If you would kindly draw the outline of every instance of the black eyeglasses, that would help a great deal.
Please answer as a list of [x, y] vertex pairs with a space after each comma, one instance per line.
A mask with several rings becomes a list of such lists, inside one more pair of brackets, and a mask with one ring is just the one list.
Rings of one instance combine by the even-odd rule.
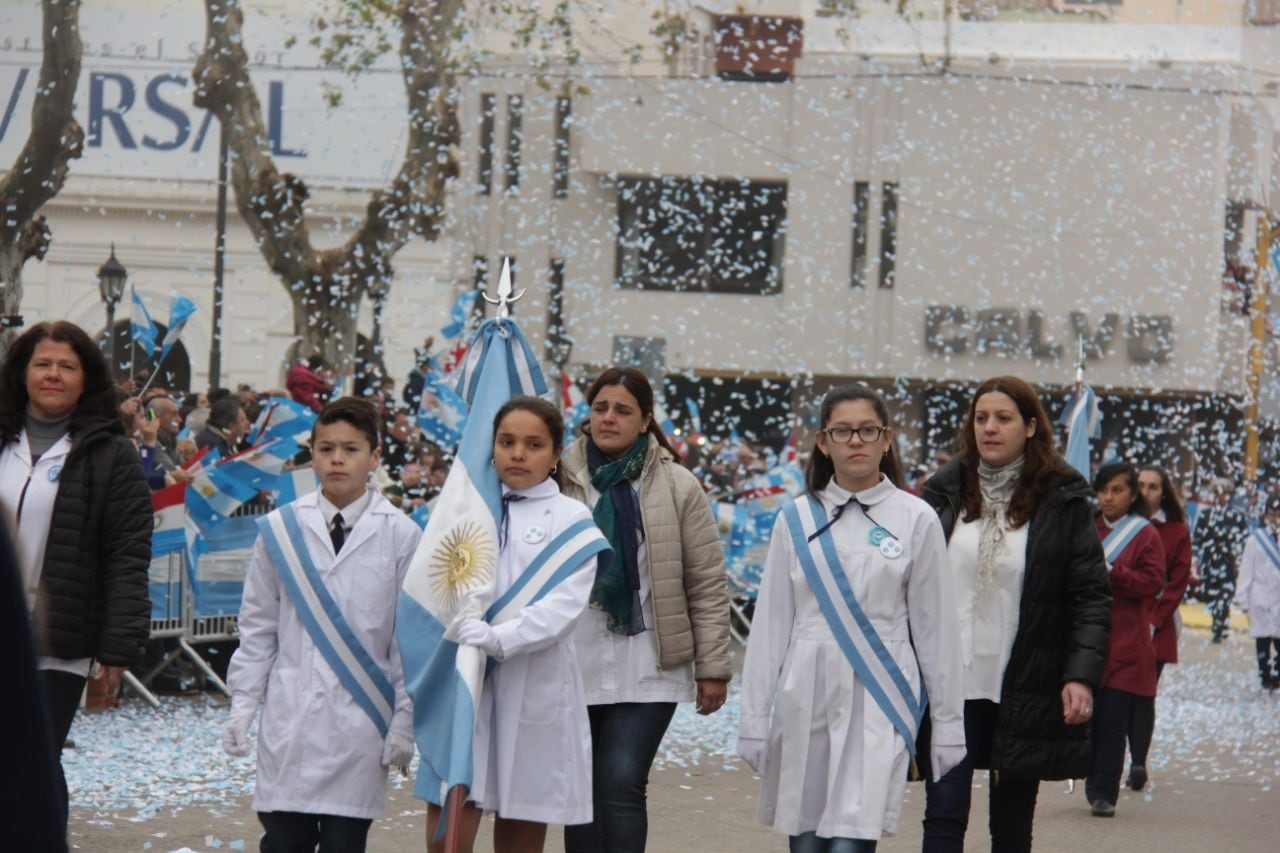
[[851, 442], [855, 433], [863, 443], [872, 443], [879, 439], [887, 427], [867, 425], [855, 428], [840, 426], [819, 430], [826, 435], [831, 442], [838, 444], [847, 444]]

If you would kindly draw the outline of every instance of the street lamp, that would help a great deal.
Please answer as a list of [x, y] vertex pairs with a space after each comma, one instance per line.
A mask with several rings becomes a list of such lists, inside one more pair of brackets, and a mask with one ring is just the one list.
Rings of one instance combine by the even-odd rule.
[[110, 257], [98, 270], [99, 287], [101, 297], [106, 306], [107, 328], [109, 347], [110, 370], [113, 377], [117, 366], [114, 327], [115, 308], [121, 299], [123, 294], [127, 271], [117, 259], [112, 244]]

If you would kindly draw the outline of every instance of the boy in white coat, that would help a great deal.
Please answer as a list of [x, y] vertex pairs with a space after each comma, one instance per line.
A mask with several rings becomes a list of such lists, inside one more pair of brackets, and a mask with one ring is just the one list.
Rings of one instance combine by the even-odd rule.
[[1236, 597], [1242, 610], [1249, 614], [1250, 634], [1255, 640], [1262, 689], [1274, 692], [1280, 689], [1280, 546], [1280, 496], [1273, 495], [1267, 499], [1263, 523], [1251, 533], [1246, 543], [1241, 560]]
[[382, 816], [388, 767], [408, 765], [413, 757], [412, 704], [406, 691], [394, 631], [397, 596], [421, 534], [417, 526], [367, 483], [379, 462], [378, 414], [369, 402], [347, 397], [330, 403], [320, 414], [312, 433], [312, 456], [321, 489], [264, 517], [248, 575], [239, 617], [240, 645], [230, 664], [231, 712], [223, 737], [224, 749], [235, 756], [249, 753], [248, 729], [261, 704], [254, 807], [264, 828], [261, 851], [363, 851], [372, 819]]

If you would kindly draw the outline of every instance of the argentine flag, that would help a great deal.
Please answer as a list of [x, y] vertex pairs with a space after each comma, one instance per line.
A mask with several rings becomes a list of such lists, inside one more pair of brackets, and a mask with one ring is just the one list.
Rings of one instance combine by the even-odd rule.
[[485, 321], [478, 329], [457, 389], [470, 408], [456, 459], [434, 507], [403, 586], [397, 609], [396, 632], [408, 691], [414, 702], [414, 732], [422, 758], [413, 792], [415, 797], [443, 806], [449, 790], [456, 786], [470, 787], [474, 772], [472, 747], [475, 713], [480, 701], [486, 663], [483, 651], [455, 643], [454, 628], [466, 618], [484, 618], [492, 600], [499, 549], [498, 526], [501, 516], [501, 483], [492, 462], [493, 420], [498, 409], [514, 394], [544, 395], [547, 391], [545, 380], [525, 338], [513, 319], [499, 318]]
[[465, 400], [442, 380], [434, 365], [427, 367], [422, 398], [418, 415], [418, 425], [429, 440], [447, 451], [451, 451], [461, 440], [467, 417], [468, 408]]
[[1066, 424], [1068, 431], [1066, 454], [1066, 461], [1082, 475], [1086, 481], [1091, 481], [1090, 448], [1090, 439], [1101, 438], [1100, 412], [1096, 395], [1087, 384], [1081, 386], [1082, 392], [1071, 397], [1059, 423]]
[[137, 345], [150, 357], [156, 348], [156, 338], [158, 334], [158, 330], [147, 309], [135, 288], [131, 287], [132, 300], [131, 319], [131, 335], [133, 342]]
[[160, 358], [160, 363], [164, 360], [168, 353], [180, 338], [185, 324], [191, 315], [195, 313], [197, 307], [193, 301], [175, 290], [171, 297], [171, 308], [168, 328], [162, 342], [162, 350]]

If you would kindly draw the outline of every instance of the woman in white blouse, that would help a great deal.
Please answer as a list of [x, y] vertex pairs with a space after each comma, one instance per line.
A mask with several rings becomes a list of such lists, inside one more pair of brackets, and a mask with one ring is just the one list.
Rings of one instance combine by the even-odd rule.
[[1031, 386], [1015, 376], [990, 379], [978, 387], [957, 438], [958, 456], [924, 485], [923, 498], [937, 510], [948, 538], [948, 554], [957, 591], [964, 658], [964, 726], [968, 754], [960, 765], [927, 786], [923, 849], [929, 853], [959, 853], [964, 849], [974, 768], [990, 770], [990, 827], [993, 850], [1028, 851], [1039, 781], [1084, 777], [1091, 763], [1089, 722], [1106, 655], [1110, 622], [1110, 593], [1102, 551], [1092, 517], [1089, 484], [1056, 454], [1044, 409]]

